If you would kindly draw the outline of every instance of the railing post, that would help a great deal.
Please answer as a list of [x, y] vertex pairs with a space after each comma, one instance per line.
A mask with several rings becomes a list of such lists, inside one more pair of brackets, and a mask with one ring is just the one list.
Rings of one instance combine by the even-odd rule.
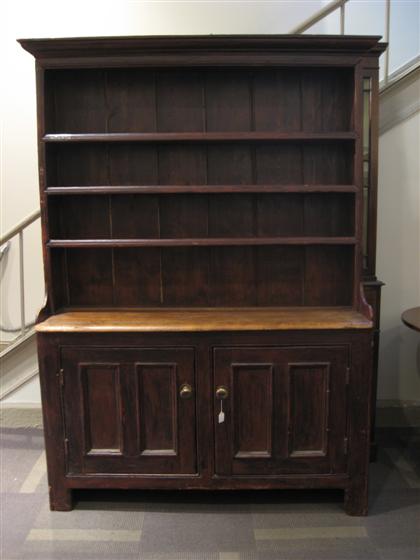
[[387, 48], [384, 55], [385, 58], [384, 63], [384, 83], [387, 84], [389, 77], [389, 54], [390, 48], [389, 44], [390, 40], [390, 22], [391, 4], [391, 0], [386, 0], [385, 19], [385, 40], [388, 44]]
[[23, 229], [19, 233], [19, 269], [20, 281], [19, 285], [20, 293], [20, 308], [21, 330], [21, 334], [24, 335], [25, 333], [25, 310], [24, 273], [24, 244]]
[[340, 7], [340, 34], [343, 35], [344, 35], [345, 31], [345, 3], [343, 3]]

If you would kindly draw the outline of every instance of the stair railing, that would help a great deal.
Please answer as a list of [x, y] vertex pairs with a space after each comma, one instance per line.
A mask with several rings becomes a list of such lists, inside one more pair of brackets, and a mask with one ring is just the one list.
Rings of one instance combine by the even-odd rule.
[[[344, 35], [345, 31], [345, 18], [346, 14], [345, 10], [346, 4], [349, 0], [334, 0], [316, 13], [303, 22], [292, 29], [289, 33], [294, 34], [300, 34], [306, 31], [316, 24], [324, 19], [329, 15], [337, 10], [340, 10], [340, 34]], [[389, 74], [390, 28], [391, 6], [391, 0], [386, 0], [385, 5], [385, 24], [384, 41], [388, 43], [388, 47], [384, 54], [384, 72], [383, 87], [385, 87], [388, 83], [390, 72]]]
[[9, 331], [13, 332], [20, 331], [19, 338], [25, 335], [28, 328], [25, 321], [25, 280], [24, 257], [24, 230], [38, 219], [40, 218], [40, 210], [38, 209], [30, 214], [7, 232], [0, 237], [0, 260], [4, 256], [8, 249], [10, 241], [13, 237], [18, 236], [19, 250], [19, 288], [20, 310], [20, 329], [2, 329], [4, 332]]

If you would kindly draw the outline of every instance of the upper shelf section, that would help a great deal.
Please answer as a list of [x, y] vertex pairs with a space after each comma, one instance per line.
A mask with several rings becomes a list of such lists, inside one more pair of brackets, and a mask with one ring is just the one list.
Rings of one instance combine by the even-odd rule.
[[171, 142], [188, 141], [194, 142], [296, 140], [350, 140], [355, 138], [353, 117], [354, 67], [292, 67], [260, 69], [232, 67], [228, 69], [214, 68], [150, 69], [144, 68], [48, 69], [45, 74], [45, 106], [49, 108], [45, 118], [44, 140], [48, 142], [117, 141]]

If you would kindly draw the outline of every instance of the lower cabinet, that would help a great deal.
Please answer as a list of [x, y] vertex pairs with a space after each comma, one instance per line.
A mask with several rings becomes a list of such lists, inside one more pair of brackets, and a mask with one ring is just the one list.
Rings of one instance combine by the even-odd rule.
[[249, 488], [340, 488], [345, 491], [346, 512], [358, 515], [366, 514], [369, 443], [369, 410], [371, 379], [371, 334], [337, 332], [333, 334], [287, 334], [203, 335], [177, 334], [138, 336], [134, 334], [39, 335], [40, 375], [42, 392], [51, 507], [60, 510], [71, 509], [73, 489], [90, 488], [242, 489]]
[[[347, 408], [346, 389], [349, 365], [349, 352], [347, 347], [321, 347], [287, 348], [258, 347], [254, 348], [214, 348], [213, 353], [214, 446], [216, 475], [271, 475], [293, 473], [345, 473], [347, 441]], [[61, 351], [64, 416], [69, 473], [115, 473], [192, 474], [197, 472], [196, 424], [196, 385], [193, 349], [157, 348], [89, 348], [69, 347]]]
[[72, 473], [164, 473], [191, 474], [197, 472], [196, 447], [196, 420], [194, 355], [193, 349], [169, 349], [85, 348], [71, 347], [63, 349], [61, 353], [64, 417], [68, 458], [68, 471]]
[[[215, 407], [215, 441], [216, 473], [222, 475], [273, 475], [287, 473], [339, 473], [345, 471], [347, 446], [347, 396], [346, 388], [349, 366], [349, 350], [345, 347], [299, 348], [239, 348], [229, 349], [215, 348], [214, 353]], [[226, 391], [226, 398], [218, 399], [217, 395], [224, 397], [221, 389]]]

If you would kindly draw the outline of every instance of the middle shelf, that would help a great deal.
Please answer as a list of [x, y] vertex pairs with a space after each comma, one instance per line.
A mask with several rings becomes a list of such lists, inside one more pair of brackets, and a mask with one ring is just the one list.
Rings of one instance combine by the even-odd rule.
[[294, 184], [252, 184], [246, 185], [241, 185], [129, 185], [115, 185], [111, 186], [105, 185], [79, 186], [51, 186], [46, 189], [47, 195], [63, 195], [124, 194], [210, 194], [237, 193], [279, 193], [299, 193], [303, 194], [308, 193], [354, 193], [359, 190], [357, 186], [344, 184], [340, 185], [320, 185], [306, 184], [302, 185]]
[[242, 237], [238, 238], [190, 238], [168, 239], [95, 239], [52, 239], [46, 243], [49, 248], [67, 248], [122, 247], [168, 247], [175, 246], [179, 247], [200, 246], [242, 246], [265, 245], [352, 245], [356, 244], [356, 237]]

